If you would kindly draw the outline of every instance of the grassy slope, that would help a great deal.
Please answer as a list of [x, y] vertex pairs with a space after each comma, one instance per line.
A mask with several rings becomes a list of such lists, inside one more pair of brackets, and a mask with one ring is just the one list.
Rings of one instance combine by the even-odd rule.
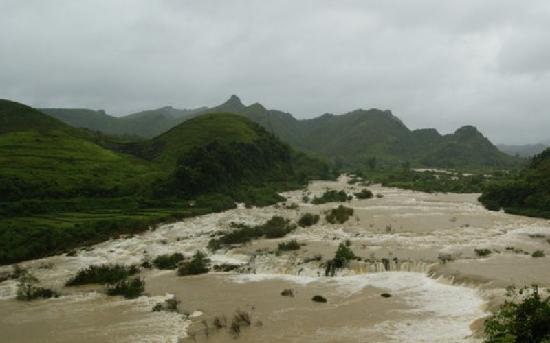
[[[150, 190], [157, 185], [153, 180], [171, 177], [179, 157], [210, 143], [217, 142], [231, 149], [234, 145], [251, 148], [263, 146], [264, 150], [254, 150], [266, 163], [260, 171], [269, 170], [270, 158], [266, 158], [271, 144], [278, 145], [282, 144], [258, 125], [240, 116], [228, 114], [214, 114], [206, 115], [178, 126], [154, 140], [138, 142], [140, 148], [154, 154], [151, 161], [107, 149], [95, 143], [120, 148], [124, 142], [117, 142], [108, 137], [74, 129], [27, 106], [10, 102], [1, 102], [0, 116], [4, 121], [4, 131], [0, 136], [0, 202], [0, 263], [8, 263], [44, 256], [90, 243], [98, 242], [120, 234], [141, 232], [157, 222], [231, 208], [235, 202], [225, 194], [195, 194], [196, 206], [190, 207], [184, 199], [174, 197], [163, 199], [152, 197]], [[287, 188], [290, 183], [270, 183], [268, 178], [260, 179], [264, 182], [259, 189], [256, 184], [240, 187], [236, 183], [232, 194], [252, 203], [269, 203], [278, 199], [277, 192]], [[325, 166], [315, 161], [301, 157], [296, 162], [302, 169], [313, 173]], [[283, 179], [296, 185], [291, 166]], [[253, 173], [256, 167], [252, 164], [249, 171]]]
[[206, 114], [189, 120], [184, 123], [173, 128], [167, 132], [153, 139], [146, 147], [148, 154], [152, 155], [154, 161], [164, 165], [172, 166], [176, 164], [178, 158], [194, 147], [207, 144], [215, 141], [225, 144], [233, 142], [251, 143], [259, 138], [262, 133], [258, 128], [256, 124], [237, 115], [220, 113], [214, 114]]

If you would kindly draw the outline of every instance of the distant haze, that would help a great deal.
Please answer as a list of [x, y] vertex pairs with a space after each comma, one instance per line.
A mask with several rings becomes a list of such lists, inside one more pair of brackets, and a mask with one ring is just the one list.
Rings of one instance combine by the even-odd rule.
[[0, 0], [0, 98], [8, 98], [38, 107], [81, 107], [99, 109], [118, 115], [169, 105], [180, 108], [220, 104], [231, 94], [238, 94], [245, 103], [259, 102], [268, 107], [291, 112], [300, 119], [328, 112], [343, 113], [359, 107], [389, 109], [411, 128], [434, 127], [444, 134], [466, 124], [475, 125], [494, 142], [513, 144], [550, 140], [550, 0], [512, 1], [504, 0], [332, 1], [310, 0], [247, 1], [81, 0]]

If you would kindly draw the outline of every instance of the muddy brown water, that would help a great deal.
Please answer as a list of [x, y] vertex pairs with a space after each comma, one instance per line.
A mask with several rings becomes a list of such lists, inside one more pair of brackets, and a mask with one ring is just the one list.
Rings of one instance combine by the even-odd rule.
[[[431, 194], [374, 186], [368, 187], [375, 193], [383, 194], [383, 198], [350, 201], [345, 205], [354, 208], [354, 216], [343, 225], [330, 225], [323, 220], [311, 227], [298, 229], [285, 238], [273, 240], [261, 239], [231, 250], [208, 253], [213, 264], [241, 264], [240, 272], [218, 273], [189, 277], [177, 277], [173, 271], [143, 271], [142, 276], [146, 282], [146, 295], [133, 300], [105, 296], [103, 287], [65, 288], [63, 283], [80, 269], [92, 264], [109, 263], [132, 264], [165, 253], [181, 252], [190, 257], [197, 249], [204, 250], [212, 233], [230, 229], [229, 222], [259, 224], [276, 214], [295, 220], [305, 212], [321, 214], [339, 204], [310, 205], [302, 202], [303, 194], [318, 195], [327, 189], [357, 191], [364, 187], [348, 185], [345, 177], [335, 182], [314, 182], [304, 191], [286, 192], [287, 204], [297, 203], [298, 209], [288, 209], [281, 205], [249, 209], [243, 208], [184, 220], [138, 236], [101, 243], [72, 257], [58, 256], [21, 263], [22, 267], [30, 270], [45, 286], [58, 290], [63, 296], [56, 299], [22, 302], [14, 299], [17, 287], [16, 280], [0, 282], [0, 342], [180, 342], [193, 341], [236, 342], [477, 342], [480, 338], [474, 336], [488, 305], [502, 300], [503, 288], [511, 284], [550, 286], [550, 226], [549, 221], [486, 211], [477, 201], [478, 194]], [[322, 260], [331, 259], [339, 244], [347, 241], [361, 261], [356, 261], [333, 277], [325, 277], [322, 263], [312, 258], [319, 255]], [[177, 312], [152, 312], [153, 306], [175, 296], [181, 302]], [[250, 326], [241, 323], [238, 337], [229, 329], [237, 310], [246, 312], [250, 318]], [[273, 254], [279, 242], [295, 239], [303, 245], [299, 251]], [[225, 318], [227, 326], [217, 329], [213, 323], [216, 318]], [[474, 249], [488, 249], [493, 252], [487, 257], [477, 256]], [[529, 255], [536, 250], [544, 250], [547, 256], [535, 259]], [[317, 303], [310, 300], [315, 294], [327, 298], [327, 303]], [[280, 294], [285, 289], [292, 289], [295, 297], [285, 297]], [[13, 266], [2, 266], [0, 272], [9, 272]], [[445, 256], [451, 260], [441, 264], [440, 256]], [[392, 294], [387, 299], [382, 293]]]

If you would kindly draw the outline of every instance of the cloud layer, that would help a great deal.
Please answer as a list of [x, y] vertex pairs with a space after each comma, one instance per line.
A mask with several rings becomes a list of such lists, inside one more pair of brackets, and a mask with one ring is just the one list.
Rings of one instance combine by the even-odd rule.
[[0, 96], [39, 106], [102, 108], [116, 115], [167, 105], [186, 107], [218, 104], [235, 92], [246, 102], [260, 102], [267, 107], [288, 111], [299, 117], [309, 117], [327, 112], [342, 113], [360, 107], [390, 109], [411, 128], [434, 127], [446, 133], [464, 124], [474, 124], [496, 142], [523, 143], [550, 140], [550, 2], [543, 0], [520, 1], [500, 0], [335, 1], [305, 0], [249, 1], [78, 0], [0, 0]]

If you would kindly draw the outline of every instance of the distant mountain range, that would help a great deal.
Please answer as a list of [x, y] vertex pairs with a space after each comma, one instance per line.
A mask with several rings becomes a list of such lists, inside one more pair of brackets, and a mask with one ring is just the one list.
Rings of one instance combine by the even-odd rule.
[[350, 166], [363, 165], [374, 158], [381, 164], [397, 164], [407, 162], [418, 166], [451, 168], [458, 167], [506, 167], [517, 164], [519, 160], [500, 151], [473, 126], [465, 126], [458, 129], [453, 134], [442, 135], [434, 129], [409, 130], [402, 121], [387, 110], [371, 109], [360, 109], [340, 115], [327, 114], [311, 119], [296, 119], [293, 115], [277, 110], [269, 110], [257, 102], [246, 107], [237, 96], [233, 95], [224, 103], [213, 108], [204, 107], [187, 110], [179, 110], [169, 107], [146, 111], [123, 117], [112, 117], [101, 111], [78, 109], [42, 109], [40, 110], [71, 125], [101, 131], [106, 133], [139, 136], [146, 138], [153, 137], [186, 120], [205, 113], [233, 113], [241, 115], [259, 124], [293, 147], [319, 157]]
[[503, 152], [513, 156], [518, 156], [528, 158], [532, 157], [541, 153], [547, 148], [550, 147], [550, 143], [540, 143], [538, 144], [514, 145], [497, 144], [497, 148]]

